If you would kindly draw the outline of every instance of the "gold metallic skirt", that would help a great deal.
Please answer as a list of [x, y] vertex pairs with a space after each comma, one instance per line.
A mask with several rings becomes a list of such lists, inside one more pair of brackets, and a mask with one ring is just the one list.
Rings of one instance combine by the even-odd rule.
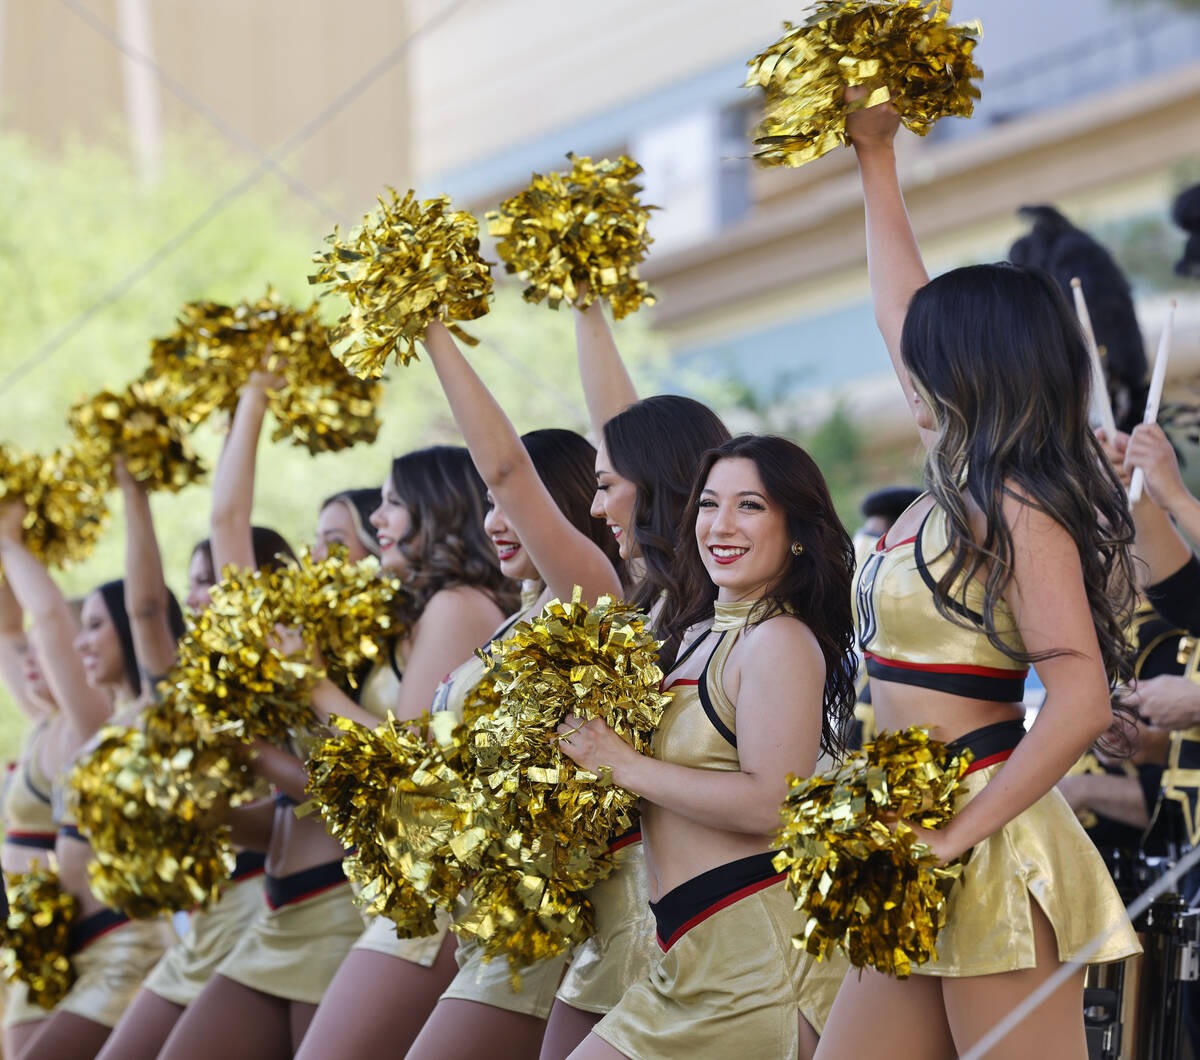
[[71, 961], [76, 976], [74, 984], [54, 1011], [73, 1014], [111, 1028], [117, 1024], [147, 975], [176, 937], [169, 923], [162, 918], [148, 920], [129, 920], [96, 937], [71, 955]]
[[354, 943], [352, 950], [369, 950], [425, 967], [432, 967], [449, 932], [450, 915], [439, 908], [436, 913], [437, 929], [434, 934], [417, 938], [402, 939], [397, 937], [393, 923], [385, 917], [376, 917], [369, 920], [367, 928]]
[[479, 945], [470, 941], [460, 941], [455, 955], [459, 968], [457, 975], [442, 995], [442, 999], [456, 999], [472, 1001], [496, 1008], [546, 1019], [549, 1015], [566, 961], [566, 954], [538, 962], [520, 972], [521, 989], [514, 992], [510, 979], [508, 962], [502, 956], [486, 962], [482, 959], [483, 951]]
[[43, 1020], [52, 1015], [54, 1010], [46, 1010], [29, 999], [27, 985], [20, 980], [4, 983], [3, 994], [3, 1027], [7, 1028]]
[[[1050, 921], [1056, 936], [1059, 960], [1066, 961], [1081, 957], [1093, 938], [1100, 938], [1099, 948], [1085, 958], [1088, 964], [1101, 964], [1120, 960], [1142, 952], [1121, 900], [1100, 856], [1058, 789], [1053, 790], [973, 849], [961, 879], [950, 894], [946, 926], [936, 940], [937, 959], [913, 969], [914, 974], [959, 977], [993, 974], [1035, 967], [1031, 897]], [[959, 807], [977, 795], [1004, 765], [1000, 763], [969, 774], [961, 782]]]
[[[798, 1013], [818, 1030], [822, 1029], [848, 965], [837, 960], [819, 963], [793, 945], [791, 939], [803, 925], [782, 878], [770, 868], [770, 855], [757, 855], [701, 875], [670, 892], [656, 906], [656, 912], [707, 879], [737, 868], [755, 868], [754, 881], [710, 893], [678, 916], [679, 927], [658, 944], [666, 947], [646, 977], [629, 989], [614, 1009], [597, 1024], [594, 1033], [632, 1060], [659, 1060], [664, 1057], [685, 1057], [689, 1060], [725, 1060], [732, 1055], [751, 1057], [793, 1057], [798, 1051]], [[658, 933], [664, 934], [664, 917], [659, 914]]]
[[287, 1001], [318, 1005], [341, 963], [364, 929], [363, 919], [354, 904], [352, 888], [344, 878], [340, 882], [276, 907], [265, 901], [233, 950], [217, 968], [216, 973], [250, 988]]
[[595, 911], [595, 933], [572, 952], [567, 972], [557, 993], [558, 999], [574, 1008], [601, 1015], [612, 1010], [631, 986], [646, 976], [660, 953], [655, 941], [655, 922], [649, 906], [647, 875], [643, 846], [640, 840], [618, 848], [614, 854], [615, 868], [611, 875], [591, 889], [590, 897]]
[[151, 972], [144, 984], [145, 989], [174, 1004], [186, 1007], [197, 998], [226, 956], [230, 954], [246, 932], [263, 906], [263, 878], [259, 875], [229, 883], [211, 909], [192, 912], [187, 934], [168, 950]]

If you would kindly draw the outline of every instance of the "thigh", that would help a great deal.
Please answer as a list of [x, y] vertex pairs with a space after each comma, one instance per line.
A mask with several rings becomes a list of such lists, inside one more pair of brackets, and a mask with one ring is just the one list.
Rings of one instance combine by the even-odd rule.
[[407, 1055], [408, 1060], [477, 1060], [481, 1056], [487, 1056], [489, 1060], [536, 1060], [547, 1021], [534, 1016], [505, 1010], [478, 1002], [449, 997], [439, 1002]]
[[821, 1036], [815, 1054], [816, 1060], [870, 1060], [877, 1057], [889, 1060], [952, 1060], [957, 1055], [943, 1005], [941, 981], [934, 977], [914, 975], [905, 980], [899, 980], [867, 968], [859, 975], [853, 970], [845, 977]]
[[403, 1056], [415, 1040], [457, 971], [454, 954], [457, 938], [448, 934], [433, 965], [429, 968], [371, 950], [351, 950], [325, 993], [297, 1054], [297, 1060], [322, 1060], [335, 1055], [390, 1056]]
[[544, 1034], [539, 1060], [565, 1060], [587, 1037], [603, 1016], [576, 1008], [560, 1000], [555, 1000]]
[[111, 1028], [73, 1013], [57, 1012], [41, 1024], [39, 1032], [28, 1042], [16, 1060], [94, 1060], [111, 1032]]
[[[960, 1052], [964, 1052], [989, 1032], [1060, 967], [1053, 928], [1036, 902], [1031, 899], [1037, 964], [1035, 968], [986, 976], [942, 980], [945, 1008], [954, 1039]], [[985, 1054], [988, 1060], [1023, 1059], [1032, 1056], [1053, 1056], [1057, 1060], [1086, 1060], [1087, 1052], [1083, 1014], [1083, 972], [1081, 968], [1026, 1017], [1000, 1042]]]
[[184, 1012], [183, 1008], [143, 988], [137, 994], [108, 1039], [96, 1060], [155, 1060], [175, 1025]]
[[218, 974], [209, 983], [176, 1024], [160, 1055], [160, 1060], [211, 1060], [215, 1056], [225, 1060], [290, 1060], [292, 1053], [288, 1002], [254, 990]]
[[311, 1024], [318, 1007], [314, 1004], [292, 1001], [289, 1006], [288, 1014], [291, 1044], [293, 1053], [298, 1050]]
[[798, 1013], [798, 1041], [799, 1045], [798, 1060], [813, 1060], [818, 1042], [818, 1036], [816, 1031], [802, 1014]]
[[569, 1060], [625, 1060], [625, 1055], [606, 1041], [593, 1034], [589, 1034], [571, 1054]]

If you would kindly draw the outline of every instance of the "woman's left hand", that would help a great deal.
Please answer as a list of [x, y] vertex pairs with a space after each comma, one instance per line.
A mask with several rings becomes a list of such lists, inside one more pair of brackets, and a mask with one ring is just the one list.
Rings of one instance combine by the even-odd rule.
[[587, 721], [575, 715], [567, 715], [558, 729], [560, 749], [570, 758], [583, 768], [598, 775], [603, 775], [602, 770], [614, 774], [618, 772], [620, 765], [628, 761], [629, 756], [638, 754], [604, 722], [597, 719]]

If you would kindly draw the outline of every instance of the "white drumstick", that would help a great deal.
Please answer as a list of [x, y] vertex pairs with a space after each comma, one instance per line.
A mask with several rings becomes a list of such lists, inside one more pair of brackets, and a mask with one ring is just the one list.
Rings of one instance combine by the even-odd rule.
[[[1176, 301], [1171, 299], [1168, 309], [1156, 356], [1143, 420], [1144, 424], [1156, 423], [1160, 406], [1171, 342], [1176, 305]], [[1142, 468], [1135, 468], [1131, 481], [1129, 497], [1131, 506], [1135, 505], [1140, 501], [1144, 487], [1145, 474]]]
[[1076, 310], [1085, 339], [1092, 367], [1092, 420], [1097, 420], [1106, 433], [1107, 441], [1111, 444], [1115, 435], [1115, 420], [1108, 394], [1106, 380], [1101, 362], [1097, 343], [1080, 279], [1076, 277], [1071, 280]]

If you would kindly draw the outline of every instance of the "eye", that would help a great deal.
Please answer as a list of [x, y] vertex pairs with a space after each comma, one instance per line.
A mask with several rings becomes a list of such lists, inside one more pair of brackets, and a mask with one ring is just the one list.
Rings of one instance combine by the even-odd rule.
[[739, 507], [744, 509], [756, 511], [765, 511], [765, 505], [755, 500], [746, 499], [740, 502]]
[[698, 503], [698, 507], [702, 509], [708, 508], [709, 509], [714, 509], [717, 507], [717, 503], [710, 498], [703, 498]]

